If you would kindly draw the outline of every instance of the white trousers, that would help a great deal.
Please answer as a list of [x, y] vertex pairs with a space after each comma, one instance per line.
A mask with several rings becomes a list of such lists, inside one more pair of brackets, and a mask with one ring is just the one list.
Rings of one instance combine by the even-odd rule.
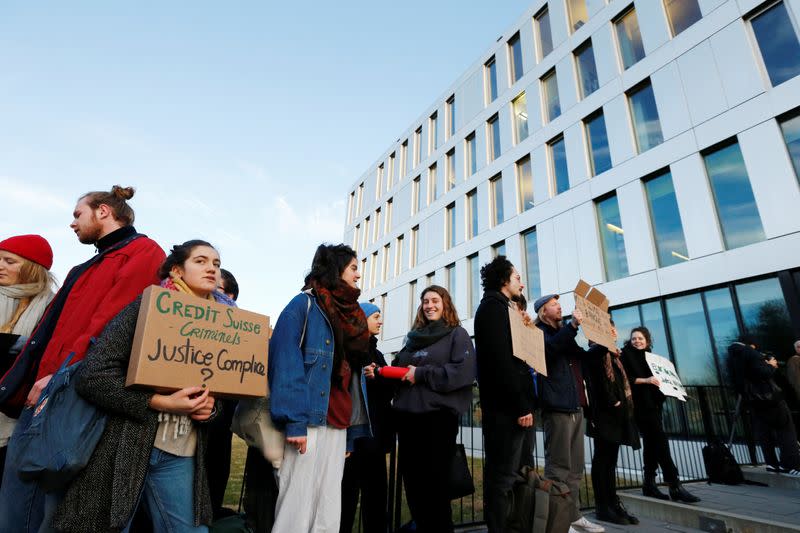
[[279, 496], [277, 500], [275, 521], [272, 533], [339, 533], [341, 510], [341, 483], [344, 467], [346, 447], [346, 430], [322, 426], [308, 428], [306, 453], [301, 455], [293, 446], [285, 445], [284, 458], [278, 473]]

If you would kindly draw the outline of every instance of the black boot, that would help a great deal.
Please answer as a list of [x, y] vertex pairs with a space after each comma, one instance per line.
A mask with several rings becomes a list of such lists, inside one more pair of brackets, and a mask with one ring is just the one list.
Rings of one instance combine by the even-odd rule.
[[620, 525], [629, 525], [632, 523], [625, 516], [617, 512], [615, 508], [611, 506], [598, 506], [595, 512], [597, 519], [600, 521], [612, 523]]
[[639, 519], [628, 512], [624, 506], [619, 498], [617, 496], [615, 505], [613, 509], [617, 514], [623, 517], [628, 520], [631, 525], [636, 525], [640, 523]]
[[695, 503], [700, 501], [700, 498], [693, 495], [683, 488], [679, 481], [669, 482], [669, 494], [672, 500], [687, 503]]
[[655, 481], [655, 475], [651, 475], [645, 474], [645, 475], [642, 487], [642, 491], [644, 496], [651, 497], [663, 500], [669, 500], [669, 496], [660, 491]]

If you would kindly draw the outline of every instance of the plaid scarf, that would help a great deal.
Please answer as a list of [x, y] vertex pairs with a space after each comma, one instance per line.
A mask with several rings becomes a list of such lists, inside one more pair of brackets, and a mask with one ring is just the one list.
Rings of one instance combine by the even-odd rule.
[[370, 334], [368, 328], [365, 315], [358, 302], [360, 294], [360, 289], [351, 287], [343, 281], [338, 280], [335, 286], [330, 289], [323, 286], [316, 281], [312, 280], [309, 285], [314, 291], [319, 302], [333, 329], [334, 341], [334, 360], [331, 375], [332, 384], [345, 388], [340, 375], [342, 360], [346, 360], [355, 373], [368, 363]]

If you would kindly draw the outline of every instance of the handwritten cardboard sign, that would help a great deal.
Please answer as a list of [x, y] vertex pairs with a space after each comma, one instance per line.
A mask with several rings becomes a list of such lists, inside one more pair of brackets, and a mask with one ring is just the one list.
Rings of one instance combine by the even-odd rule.
[[645, 351], [645, 358], [653, 374], [660, 382], [659, 390], [666, 396], [671, 396], [685, 402], [687, 395], [673, 364], [668, 358]]
[[597, 289], [593, 289], [589, 284], [580, 279], [574, 291], [575, 307], [581, 311], [583, 315], [581, 326], [584, 334], [588, 340], [606, 347], [610, 350], [616, 351], [617, 347], [611, 331], [610, 315], [608, 311], [609, 302], [605, 295]]
[[534, 325], [526, 326], [520, 313], [514, 309], [509, 308], [509, 316], [511, 328], [512, 347], [513, 355], [525, 362], [538, 373], [547, 376], [545, 353], [544, 336], [542, 331]]
[[206, 386], [214, 395], [236, 397], [264, 397], [267, 393], [267, 369], [269, 320], [266, 316], [152, 285], [144, 291], [135, 332], [126, 382], [126, 386], [139, 386], [168, 392], [191, 386]]

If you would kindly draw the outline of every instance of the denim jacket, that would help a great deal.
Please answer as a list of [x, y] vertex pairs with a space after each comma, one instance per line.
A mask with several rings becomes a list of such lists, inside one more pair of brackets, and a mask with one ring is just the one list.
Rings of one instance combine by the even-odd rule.
[[[334, 351], [334, 338], [330, 322], [317, 303], [313, 291], [309, 290], [295, 296], [284, 309], [277, 320], [269, 343], [268, 376], [270, 392], [270, 414], [277, 428], [285, 431], [287, 437], [306, 436], [308, 426], [326, 426]], [[350, 390], [353, 408], [349, 427], [347, 431], [347, 450], [352, 451], [353, 441], [357, 438], [371, 435], [370, 421], [366, 404], [366, 381], [360, 369], [353, 369]]]

